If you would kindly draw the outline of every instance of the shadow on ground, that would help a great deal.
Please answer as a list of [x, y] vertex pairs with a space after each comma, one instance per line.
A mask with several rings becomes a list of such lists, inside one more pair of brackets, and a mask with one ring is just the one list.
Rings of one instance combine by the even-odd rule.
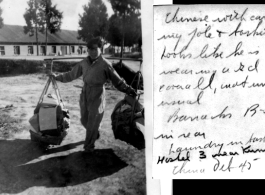
[[[43, 157], [48, 154], [54, 154], [74, 148], [78, 145], [82, 144], [84, 142], [79, 142], [52, 149], [45, 153], [29, 140], [0, 140], [0, 193], [19, 193], [31, 187], [37, 186], [52, 187], [62, 187], [71, 186], [88, 182], [97, 178], [107, 176], [112, 174], [127, 166], [127, 164], [119, 159], [114, 153], [113, 150], [109, 149], [95, 150], [95, 152], [88, 154], [81, 152], [77, 152], [71, 153], [65, 156], [60, 155], [49, 158]], [[45, 160], [29, 162], [40, 157], [40, 158]]]

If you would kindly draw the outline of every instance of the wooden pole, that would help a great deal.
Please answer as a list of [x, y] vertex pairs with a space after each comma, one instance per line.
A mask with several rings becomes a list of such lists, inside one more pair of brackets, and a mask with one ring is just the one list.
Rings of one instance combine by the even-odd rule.
[[48, 15], [47, 11], [48, 13], [47, 4], [47, 0], [46, 1], [46, 11], [45, 9], [46, 13], [46, 38], [45, 51], [45, 56], [47, 56], [47, 31], [48, 19]]

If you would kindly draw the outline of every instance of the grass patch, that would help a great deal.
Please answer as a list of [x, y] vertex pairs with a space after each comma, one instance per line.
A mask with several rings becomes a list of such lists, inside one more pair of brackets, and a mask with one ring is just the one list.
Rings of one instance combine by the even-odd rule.
[[20, 132], [24, 129], [23, 128], [21, 125], [21, 119], [14, 118], [12, 117], [8, 114], [4, 113], [0, 113], [0, 138], [4, 138], [5, 139], [12, 137], [13, 134]]

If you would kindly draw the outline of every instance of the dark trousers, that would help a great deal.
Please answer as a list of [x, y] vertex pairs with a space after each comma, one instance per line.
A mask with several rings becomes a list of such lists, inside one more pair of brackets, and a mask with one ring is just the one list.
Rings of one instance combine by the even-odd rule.
[[98, 139], [99, 135], [99, 130], [100, 126], [104, 113], [104, 111], [100, 105], [103, 103], [99, 104], [98, 105], [98, 101], [102, 101], [102, 99], [97, 100], [95, 101], [91, 101], [87, 100], [85, 93], [82, 92], [81, 96], [80, 94], [80, 109], [81, 119], [81, 123], [86, 129], [86, 136], [84, 145], [84, 149], [89, 149], [94, 148], [94, 144], [97, 139]]

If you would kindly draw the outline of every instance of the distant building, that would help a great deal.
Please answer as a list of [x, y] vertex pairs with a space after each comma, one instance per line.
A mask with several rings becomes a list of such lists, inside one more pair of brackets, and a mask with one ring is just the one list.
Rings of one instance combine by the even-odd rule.
[[105, 48], [104, 49], [104, 54], [114, 54], [115, 52], [115, 48], [112, 46], [110, 45]]
[[[37, 46], [35, 33], [33, 36], [29, 36], [29, 34], [25, 34], [23, 26], [13, 25], [4, 25], [0, 30], [0, 56], [5, 56], [20, 55], [24, 56], [31, 55], [37, 56]], [[48, 31], [47, 48], [47, 55], [80, 55], [87, 54], [86, 42], [77, 39], [77, 31], [66, 30], [62, 30], [54, 34], [50, 34]], [[45, 34], [38, 32], [38, 39], [39, 55], [45, 55], [46, 43], [45, 44], [46, 37], [45, 39]]]

